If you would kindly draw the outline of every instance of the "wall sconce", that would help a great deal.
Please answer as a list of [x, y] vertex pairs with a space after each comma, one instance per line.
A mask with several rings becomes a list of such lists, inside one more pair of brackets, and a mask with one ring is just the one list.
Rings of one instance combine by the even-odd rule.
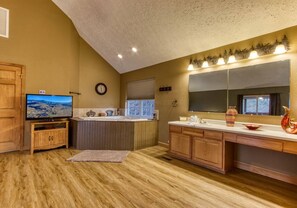
[[224, 65], [225, 63], [225, 61], [223, 57], [222, 58], [220, 53], [217, 63], [217, 65]]
[[253, 46], [252, 46], [250, 54], [248, 59], [254, 59], [259, 57], [258, 53], [254, 48]]
[[188, 68], [189, 72], [190, 71], [194, 70], [194, 67], [201, 68], [206, 68], [211, 66], [218, 65], [231, 64], [241, 60], [249, 59], [253, 59], [257, 58], [261, 56], [272, 54], [281, 54], [287, 52], [289, 49], [289, 43], [287, 38], [285, 34], [283, 38], [280, 43], [276, 40], [274, 44], [266, 43], [267, 44], [260, 43], [255, 46], [256, 47], [253, 46], [249, 49], [235, 50], [234, 52], [230, 49], [228, 54], [226, 50], [225, 51], [222, 57], [221, 53], [219, 56], [207, 56], [206, 58], [202, 59], [191, 59]]
[[190, 59], [190, 63], [187, 69], [189, 71], [193, 71], [194, 70], [194, 66], [192, 62], [192, 59]]
[[204, 68], [210, 67], [209, 66], [208, 62], [204, 57], [204, 60], [201, 67]]

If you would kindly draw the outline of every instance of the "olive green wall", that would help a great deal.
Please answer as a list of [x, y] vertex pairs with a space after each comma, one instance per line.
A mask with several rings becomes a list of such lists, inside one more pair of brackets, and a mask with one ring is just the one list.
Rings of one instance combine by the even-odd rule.
[[[69, 18], [50, 0], [28, 0], [24, 1], [14, 0], [0, 0], [0, 6], [10, 10], [10, 23], [9, 38], [0, 37], [0, 61], [10, 63], [20, 64], [25, 66], [26, 70], [24, 79], [25, 83], [25, 93], [38, 93], [40, 89], [45, 90], [47, 94], [69, 94], [69, 91], [82, 92], [80, 96], [74, 95], [74, 107], [96, 108], [115, 107], [119, 107], [120, 79], [120, 74], [114, 69], [84, 41], [80, 37], [73, 24]], [[95, 94], [95, 84], [102, 81], [106, 83], [108, 87], [108, 93], [104, 96], [99, 96]], [[30, 122], [25, 122], [25, 134], [24, 143], [25, 149], [29, 147], [30, 142]]]
[[[168, 121], [178, 120], [180, 116], [187, 116], [195, 114], [202, 118], [217, 119], [224, 120], [224, 113], [196, 113], [188, 112], [188, 85], [189, 75], [192, 74], [216, 70], [220, 70], [264, 63], [287, 59], [291, 59], [291, 78], [290, 99], [293, 116], [297, 114], [297, 58], [296, 54], [297, 46], [297, 26], [279, 31], [240, 42], [228, 45], [200, 53], [166, 62], [127, 73], [121, 75], [121, 99], [120, 106], [125, 107], [126, 89], [126, 84], [130, 81], [139, 80], [154, 77], [156, 80], [156, 86], [155, 97], [156, 107], [159, 111], [160, 118], [159, 123], [159, 141], [162, 142], [167, 143], [168, 139]], [[194, 58], [203, 59], [203, 57], [223, 54], [225, 50], [229, 51], [230, 50], [249, 48], [258, 43], [274, 43], [276, 39], [281, 40], [284, 34], [286, 34], [289, 40], [291, 49], [288, 53], [280, 55], [270, 55], [253, 60], [247, 60], [232, 64], [221, 66], [217, 66], [206, 69], [198, 70], [188, 73], [187, 68], [190, 58]], [[281, 116], [261, 116], [239, 115], [237, 117], [238, 121], [263, 123], [272, 124], [280, 124]], [[159, 92], [158, 88], [163, 85], [172, 86], [172, 91], [168, 92]], [[177, 99], [178, 103], [177, 107], [172, 107], [172, 101]]]
[[[80, 46], [79, 69], [79, 91], [81, 94], [79, 97], [79, 107], [84, 108], [119, 108], [120, 90], [120, 74], [109, 64], [101, 57], [82, 39], [80, 39]], [[103, 82], [107, 87], [107, 93], [104, 95], [98, 95], [95, 91], [95, 87], [98, 82]]]
[[[83, 93], [80, 96], [74, 95], [74, 107], [94, 108], [119, 107], [120, 79], [120, 74], [89, 46], [79, 35], [70, 19], [50, 0], [28, 0], [24, 1], [10, 0], [1, 0], [0, 6], [10, 10], [10, 25], [9, 38], [0, 37], [0, 44], [1, 48], [0, 57], [1, 62], [20, 64], [26, 66], [25, 81], [25, 93], [38, 93], [40, 89], [46, 90], [46, 94], [67, 94], [71, 91]], [[108, 85], [108, 93], [102, 97], [95, 94], [95, 84], [102, 81]]]
[[[25, 65], [26, 69], [25, 80], [25, 93], [38, 93], [39, 89], [43, 89], [49, 94], [68, 94], [69, 91], [78, 91], [79, 53], [79, 36], [72, 23], [59, 8], [49, 0], [28, 0], [24, 1], [10, 0], [1, 0], [0, 6], [4, 7], [10, 10], [10, 25], [9, 38], [0, 38], [0, 44], [1, 48], [0, 59], [3, 62], [13, 63]], [[75, 100], [75, 107], [79, 103]]]

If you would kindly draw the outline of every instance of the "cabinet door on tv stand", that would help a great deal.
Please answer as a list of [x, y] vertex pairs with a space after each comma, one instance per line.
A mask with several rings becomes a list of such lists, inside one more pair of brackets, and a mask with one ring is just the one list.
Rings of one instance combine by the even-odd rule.
[[55, 145], [53, 146], [60, 145], [66, 145], [67, 147], [66, 140], [66, 130], [56, 130], [52, 132], [51, 145]]
[[34, 148], [40, 148], [50, 146], [51, 138], [51, 132], [49, 131], [38, 131], [40, 132], [35, 132], [34, 135]]

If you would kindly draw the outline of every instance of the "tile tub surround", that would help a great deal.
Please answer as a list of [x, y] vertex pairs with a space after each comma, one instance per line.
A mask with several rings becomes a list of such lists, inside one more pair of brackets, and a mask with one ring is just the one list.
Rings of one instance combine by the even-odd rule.
[[182, 121], [171, 121], [167, 123], [171, 125], [176, 125], [195, 128], [199, 128], [211, 130], [220, 130], [226, 132], [234, 133], [238, 133], [253, 136], [260, 136], [284, 140], [293, 141], [297, 142], [297, 134], [290, 134], [283, 131], [280, 125], [276, 125], [262, 124], [256, 123], [262, 126], [259, 129], [255, 130], [250, 130], [246, 128], [243, 124], [248, 124], [244, 122], [236, 122], [234, 126], [235, 127], [227, 127], [225, 121], [221, 120], [202, 119], [207, 122], [204, 124], [196, 122]]
[[101, 117], [79, 117], [80, 120], [91, 121], [111, 121], [126, 122], [130, 122], [145, 121], [149, 121], [149, 119], [143, 118], [136, 118], [125, 116], [103, 116]]
[[[73, 108], [73, 117], [86, 117], [86, 113], [91, 110], [95, 112], [96, 114], [97, 117], [98, 115], [98, 113], [105, 113], [106, 110], [112, 110], [114, 111], [114, 115], [116, 115], [117, 108]], [[124, 110], [120, 109], [120, 113], [122, 116], [122, 111]]]

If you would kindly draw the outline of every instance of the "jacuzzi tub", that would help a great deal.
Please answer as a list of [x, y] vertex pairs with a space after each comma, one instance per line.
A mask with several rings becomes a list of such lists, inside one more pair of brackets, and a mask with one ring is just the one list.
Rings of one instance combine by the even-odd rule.
[[136, 118], [124, 116], [105, 116], [101, 117], [79, 117], [79, 119], [90, 121], [146, 121], [150, 119], [140, 118]]

